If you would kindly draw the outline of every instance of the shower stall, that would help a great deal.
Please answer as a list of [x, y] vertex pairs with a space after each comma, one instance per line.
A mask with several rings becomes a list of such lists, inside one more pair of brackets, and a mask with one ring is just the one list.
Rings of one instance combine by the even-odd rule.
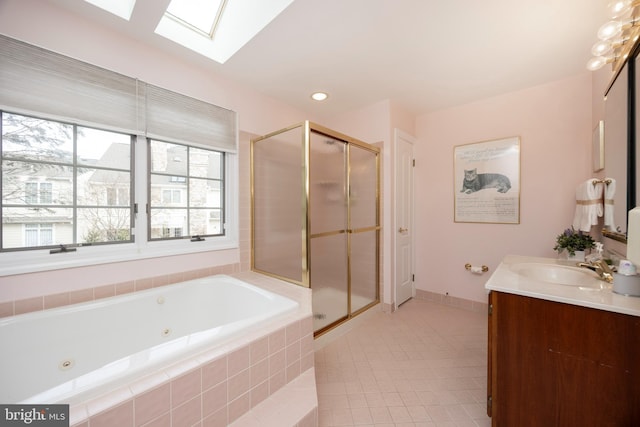
[[315, 336], [319, 335], [379, 303], [380, 259], [380, 150], [376, 147], [310, 122], [298, 124], [251, 140], [252, 270], [311, 288], [312, 294]]

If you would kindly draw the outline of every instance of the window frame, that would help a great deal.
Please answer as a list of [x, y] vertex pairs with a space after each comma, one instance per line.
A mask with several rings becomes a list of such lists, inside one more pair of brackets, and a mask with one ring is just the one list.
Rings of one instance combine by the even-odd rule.
[[[71, 234], [73, 242], [63, 243], [55, 243], [55, 238], [51, 244], [34, 247], [28, 246], [5, 248], [0, 240], [0, 253], [14, 253], [20, 251], [49, 250], [63, 246], [67, 248], [75, 248], [83, 246], [121, 244], [134, 242], [134, 236], [132, 232], [135, 226], [134, 220], [135, 204], [134, 194], [135, 190], [135, 179], [134, 136], [127, 133], [102, 129], [71, 122], [42, 117], [32, 114], [26, 114], [5, 110], [0, 110], [0, 152], [4, 151], [2, 126], [4, 114], [45, 121], [70, 127], [71, 133], [71, 158], [66, 161], [53, 161], [26, 159], [0, 156], [0, 163], [4, 160], [68, 168], [70, 172], [71, 192], [70, 203], [64, 204], [53, 203], [53, 183], [49, 181], [42, 181], [40, 176], [33, 180], [24, 182], [25, 203], [21, 205], [10, 203], [10, 207], [19, 208], [33, 206], [38, 207], [44, 206], [52, 209], [69, 210], [71, 214]], [[79, 170], [87, 167], [99, 171], [128, 172], [130, 176], [129, 185], [130, 200], [128, 205], [96, 205], [81, 203], [78, 196]], [[91, 130], [104, 131], [128, 137], [129, 141], [129, 154], [130, 158], [128, 170], [100, 165], [89, 165], [78, 160], [79, 154], [79, 128]], [[110, 208], [127, 209], [129, 214], [129, 240], [107, 240], [96, 242], [80, 242], [77, 233], [80, 219], [79, 212], [84, 209], [107, 209]], [[52, 222], [47, 217], [37, 218], [38, 223]], [[0, 239], [4, 238], [4, 221], [0, 229]], [[0, 208], [6, 207], [0, 199]], [[43, 191], [44, 186], [49, 191]], [[48, 199], [43, 201], [44, 195]], [[23, 237], [23, 242], [27, 241]]]
[[[227, 153], [209, 147], [205, 148], [195, 144], [175, 143], [147, 137], [148, 163], [147, 173], [148, 185], [148, 201], [147, 214], [148, 218], [147, 239], [151, 241], [157, 241], [173, 239], [190, 239], [195, 236], [202, 238], [217, 238], [225, 235], [225, 205], [226, 183], [225, 174]], [[175, 175], [170, 172], [152, 172], [152, 157], [150, 148], [153, 142], [185, 147], [186, 155], [186, 170], [185, 175]], [[169, 227], [169, 236], [163, 236], [167, 233], [162, 232], [163, 237], [152, 237], [152, 226], [150, 217], [153, 209], [186, 210], [187, 214], [186, 230], [182, 228], [179, 236], [175, 234], [176, 227]], [[190, 189], [191, 179], [213, 181], [220, 183], [221, 203], [220, 208], [211, 208], [190, 206]], [[191, 149], [202, 150], [218, 154], [221, 158], [219, 178], [206, 178], [193, 175], [190, 169], [190, 159]], [[220, 215], [220, 234], [193, 234], [189, 233], [191, 214], [203, 209], [219, 209]], [[185, 206], [162, 206], [154, 207], [151, 202], [152, 184], [152, 176], [168, 177], [170, 183], [176, 183], [185, 184], [185, 190], [168, 188], [161, 190], [161, 204], [179, 204]], [[170, 192], [170, 201], [165, 200], [165, 192]], [[179, 197], [176, 202], [176, 193]], [[207, 215], [208, 219], [212, 215]]]
[[[223, 179], [225, 184], [223, 202], [223, 236], [208, 237], [201, 241], [193, 242], [189, 239], [147, 240], [148, 219], [145, 210], [148, 203], [148, 187], [147, 140], [145, 136], [138, 135], [133, 137], [132, 172], [134, 176], [133, 182], [132, 201], [134, 205], [132, 236], [133, 242], [101, 245], [78, 245], [73, 252], [66, 253], [50, 254], [50, 248], [37, 248], [0, 252], [0, 277], [11, 275], [99, 265], [108, 263], [134, 261], [162, 257], [184, 255], [215, 251], [237, 250], [239, 246], [239, 168], [238, 153], [224, 151]], [[230, 262], [237, 262], [237, 255], [224, 255], [220, 256], [230, 256]], [[193, 147], [219, 151], [211, 147], [199, 147], [194, 143]], [[239, 136], [236, 131], [236, 143]]]
[[[0, 34], [0, 59], [4, 79], [0, 79], [0, 109], [17, 113], [134, 135], [134, 200], [138, 208], [134, 211], [135, 225], [132, 231], [135, 242], [110, 245], [80, 246], [73, 252], [50, 254], [48, 250], [37, 249], [13, 252], [0, 252], [0, 277], [10, 275], [161, 257], [216, 251], [216, 263], [238, 263], [239, 233], [239, 182], [238, 166], [239, 138], [238, 115], [235, 111], [177, 92], [36, 46]], [[144, 208], [147, 204], [146, 137], [178, 143], [184, 143], [225, 152], [225, 236], [207, 239], [194, 243], [187, 239], [147, 242], [147, 221]]]

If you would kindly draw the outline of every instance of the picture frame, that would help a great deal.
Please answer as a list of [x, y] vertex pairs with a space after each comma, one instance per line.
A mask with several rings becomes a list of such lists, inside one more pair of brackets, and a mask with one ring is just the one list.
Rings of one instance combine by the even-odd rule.
[[593, 130], [592, 137], [592, 152], [593, 168], [593, 172], [598, 172], [604, 169], [605, 165], [605, 155], [604, 146], [605, 142], [604, 137], [604, 120], [600, 120], [599, 122]]
[[499, 224], [520, 224], [520, 136], [514, 136], [499, 139], [455, 146], [454, 151], [454, 222], [484, 223]]

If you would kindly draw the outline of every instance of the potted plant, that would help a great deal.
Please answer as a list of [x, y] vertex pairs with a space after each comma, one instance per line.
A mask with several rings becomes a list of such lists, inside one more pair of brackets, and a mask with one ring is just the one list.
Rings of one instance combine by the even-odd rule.
[[559, 254], [566, 250], [569, 258], [580, 258], [580, 256], [576, 256], [576, 252], [582, 252], [582, 260], [584, 260], [584, 253], [587, 249], [591, 249], [595, 247], [595, 241], [589, 234], [585, 234], [581, 231], [577, 231], [572, 228], [567, 229], [561, 234], [556, 237], [556, 244], [553, 249], [559, 253]]

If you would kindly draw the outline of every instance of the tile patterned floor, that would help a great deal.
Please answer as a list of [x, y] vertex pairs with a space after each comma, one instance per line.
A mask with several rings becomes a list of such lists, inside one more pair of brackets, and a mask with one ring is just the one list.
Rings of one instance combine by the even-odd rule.
[[413, 299], [404, 304], [393, 314], [378, 312], [350, 331], [315, 352], [315, 366], [319, 405], [319, 427], [348, 426], [407, 427], [490, 427], [490, 419], [486, 414], [486, 382], [487, 334], [486, 315], [422, 300]]

